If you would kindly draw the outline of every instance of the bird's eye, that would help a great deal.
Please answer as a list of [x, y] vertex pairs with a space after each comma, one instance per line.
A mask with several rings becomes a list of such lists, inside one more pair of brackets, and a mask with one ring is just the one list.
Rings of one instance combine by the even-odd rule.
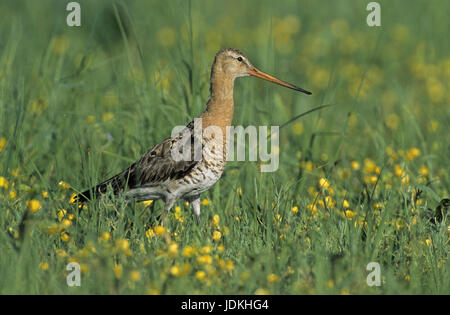
[[242, 57], [238, 57], [237, 59], [240, 63], [241, 61], [242, 63], [243, 59]]

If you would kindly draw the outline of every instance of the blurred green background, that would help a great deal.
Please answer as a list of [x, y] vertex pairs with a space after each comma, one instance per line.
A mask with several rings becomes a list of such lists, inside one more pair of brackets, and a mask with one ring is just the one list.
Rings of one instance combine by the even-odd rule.
[[[81, 27], [66, 26], [66, 1], [1, 1], [0, 6], [0, 203], [0, 293], [249, 293], [449, 293], [448, 254], [448, 221], [431, 226], [426, 216], [449, 194], [449, 156], [450, 44], [448, 40], [450, 3], [446, 1], [378, 1], [381, 6], [381, 27], [367, 27], [367, 1], [78, 1], [81, 6]], [[87, 212], [66, 203], [72, 192], [84, 189], [120, 171], [170, 134], [173, 126], [184, 125], [203, 111], [208, 97], [210, 67], [219, 48], [232, 47], [243, 51], [256, 67], [313, 92], [311, 97], [252, 78], [236, 79], [234, 125], [281, 125], [303, 112], [320, 105], [334, 105], [285, 125], [280, 132], [280, 168], [276, 173], [260, 174], [257, 162], [230, 162], [222, 180], [204, 197], [204, 225], [196, 228], [188, 206], [180, 203], [165, 238], [153, 237], [154, 212], [160, 211], [161, 204], [143, 205], [110, 204], [90, 205]], [[66, 261], [81, 261], [93, 284], [70, 290], [62, 278]], [[365, 265], [370, 261], [380, 261], [387, 272], [380, 289], [365, 286]], [[186, 245], [198, 249], [211, 246], [212, 265], [193, 258], [181, 254]], [[117, 251], [102, 247], [102, 232], [108, 234]], [[60, 209], [74, 215], [64, 227]], [[133, 254], [121, 253], [122, 241], [128, 242]], [[210, 239], [214, 231], [221, 232], [220, 240]], [[57, 233], [49, 232], [50, 224], [58, 224]], [[214, 214], [221, 218], [220, 224], [214, 224]], [[125, 270], [118, 277], [117, 266]], [[210, 275], [206, 282], [200, 272]], [[102, 290], [93, 283], [103, 282]]]

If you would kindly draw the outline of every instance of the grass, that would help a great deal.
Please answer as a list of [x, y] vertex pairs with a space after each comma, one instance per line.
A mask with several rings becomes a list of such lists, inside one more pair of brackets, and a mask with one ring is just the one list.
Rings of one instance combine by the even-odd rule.
[[[436, 30], [449, 29], [447, 1], [379, 1], [382, 8], [382, 27], [367, 27], [365, 4], [352, 1], [282, 1], [282, 5], [270, 1], [220, 2], [184, 1], [142, 1], [124, 2], [81, 1], [83, 26], [70, 28], [65, 23], [65, 3], [60, 1], [4, 1], [0, 6], [3, 18], [0, 29], [0, 293], [63, 294], [195, 294], [450, 294], [448, 216], [429, 222], [441, 200], [449, 197], [449, 150], [448, 141], [450, 64], [448, 34]], [[218, 49], [229, 46], [242, 50], [261, 69], [314, 92], [310, 97], [250, 77], [236, 80], [234, 125], [280, 126], [280, 167], [275, 173], [261, 173], [257, 162], [229, 162], [222, 179], [203, 196], [202, 221], [198, 226], [188, 205], [178, 202], [164, 229], [158, 226], [157, 218], [162, 210], [162, 203], [126, 204], [120, 195], [114, 200], [103, 199], [84, 208], [69, 204], [70, 196], [122, 170], [157, 143], [170, 135], [173, 126], [186, 124], [203, 110], [208, 96], [210, 66]], [[81, 287], [66, 286], [67, 264], [72, 261], [81, 263]], [[381, 267], [381, 287], [369, 287], [366, 282], [368, 262], [378, 262]], [[328, 103], [333, 105], [294, 120], [299, 114]]]

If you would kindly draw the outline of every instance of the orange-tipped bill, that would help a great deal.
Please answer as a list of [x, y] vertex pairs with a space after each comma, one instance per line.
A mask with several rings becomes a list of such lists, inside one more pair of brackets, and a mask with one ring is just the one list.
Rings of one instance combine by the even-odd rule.
[[263, 72], [257, 68], [253, 67], [248, 72], [249, 75], [257, 77], [289, 88], [298, 91], [302, 92], [309, 95], [313, 93], [296, 86], [278, 79], [268, 74]]

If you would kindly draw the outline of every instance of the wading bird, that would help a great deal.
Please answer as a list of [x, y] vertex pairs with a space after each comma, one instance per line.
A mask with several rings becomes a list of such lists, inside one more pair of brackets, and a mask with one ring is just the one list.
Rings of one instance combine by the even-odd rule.
[[[212, 187], [222, 175], [225, 165], [227, 150], [227, 135], [226, 128], [231, 125], [234, 107], [233, 94], [234, 81], [237, 77], [254, 76], [310, 95], [311, 92], [280, 80], [254, 67], [243, 53], [235, 49], [228, 48], [221, 50], [217, 53], [211, 70], [210, 87], [210, 97], [207, 103], [205, 111], [200, 115], [202, 130], [209, 127], [213, 126], [219, 130], [217, 138], [214, 134], [196, 133], [194, 129], [194, 121], [190, 122], [182, 132], [165, 140], [147, 152], [136, 162], [122, 172], [98, 185], [75, 196], [72, 201], [85, 202], [94, 196], [99, 196], [106, 193], [110, 185], [114, 194], [125, 193], [127, 200], [143, 201], [161, 199], [165, 201], [163, 220], [178, 199], [188, 200], [199, 223], [200, 221], [200, 194]], [[186, 143], [197, 142], [202, 144], [200, 159], [195, 158], [195, 145], [191, 146], [189, 159], [175, 159], [172, 152], [184, 147]]]

